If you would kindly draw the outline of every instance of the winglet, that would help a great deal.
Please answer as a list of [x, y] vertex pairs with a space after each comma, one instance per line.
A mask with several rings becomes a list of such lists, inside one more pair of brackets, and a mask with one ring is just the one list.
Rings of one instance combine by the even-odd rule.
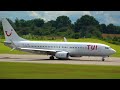
[[64, 42], [67, 42], [67, 40], [64, 36]]

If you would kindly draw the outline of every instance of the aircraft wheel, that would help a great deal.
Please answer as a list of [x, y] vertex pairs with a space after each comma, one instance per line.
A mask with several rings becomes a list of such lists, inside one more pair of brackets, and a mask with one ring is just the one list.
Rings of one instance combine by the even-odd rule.
[[102, 58], [102, 61], [105, 61], [105, 58]]
[[50, 56], [50, 60], [54, 60], [54, 56]]

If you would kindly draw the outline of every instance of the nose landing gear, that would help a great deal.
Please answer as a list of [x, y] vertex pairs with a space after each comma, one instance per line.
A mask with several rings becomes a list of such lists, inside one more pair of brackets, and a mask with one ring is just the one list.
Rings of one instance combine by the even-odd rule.
[[105, 57], [110, 57], [108, 56], [103, 56], [102, 59], [102, 61], [105, 61]]

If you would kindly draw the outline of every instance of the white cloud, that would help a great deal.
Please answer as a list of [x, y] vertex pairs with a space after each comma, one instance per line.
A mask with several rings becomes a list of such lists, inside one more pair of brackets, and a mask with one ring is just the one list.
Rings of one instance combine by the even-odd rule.
[[30, 16], [36, 17], [40, 16], [39, 15], [37, 12], [33, 11], [31, 11]]
[[91, 13], [100, 23], [104, 23], [108, 25], [108, 24], [112, 23], [116, 25], [120, 25], [119, 21], [120, 23], [120, 11], [92, 11]]
[[90, 11], [83, 11], [83, 15], [91, 15]]
[[68, 16], [73, 16], [74, 14], [74, 16], [78, 15], [76, 16], [80, 15], [79, 16], [84, 15], [88, 14], [86, 15], [91, 15], [90, 11], [29, 11], [29, 13], [28, 11], [29, 15], [35, 18], [41, 18], [45, 20], [45, 21], [54, 20], [59, 16], [63, 15]]

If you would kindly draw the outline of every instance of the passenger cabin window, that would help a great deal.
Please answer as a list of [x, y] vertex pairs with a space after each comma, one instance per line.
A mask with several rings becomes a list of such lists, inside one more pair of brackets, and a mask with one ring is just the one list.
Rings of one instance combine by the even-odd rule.
[[109, 47], [105, 47], [105, 49], [109, 49]]

